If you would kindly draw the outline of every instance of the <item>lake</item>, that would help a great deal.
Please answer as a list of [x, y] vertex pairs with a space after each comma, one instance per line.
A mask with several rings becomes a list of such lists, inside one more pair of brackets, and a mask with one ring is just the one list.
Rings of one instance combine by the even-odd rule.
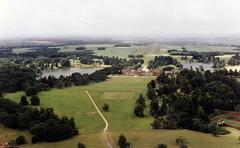
[[52, 70], [44, 70], [42, 76], [42, 77], [46, 76], [47, 78], [49, 75], [56, 76], [54, 77], [58, 78], [62, 75], [65, 76], [69, 76], [73, 73], [77, 72], [83, 74], [90, 74], [96, 71], [97, 70], [103, 69], [101, 68], [82, 68], [70, 67], [72, 68], [67, 68]]

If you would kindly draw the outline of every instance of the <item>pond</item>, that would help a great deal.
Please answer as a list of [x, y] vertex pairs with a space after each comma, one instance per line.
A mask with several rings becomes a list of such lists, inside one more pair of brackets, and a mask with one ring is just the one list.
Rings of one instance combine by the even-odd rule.
[[201, 65], [205, 71], [206, 70], [214, 71], [214, 68], [212, 67], [213, 65], [213, 63], [203, 63], [194, 62], [190, 63], [186, 63], [182, 64], [183, 66], [183, 68], [188, 68], [189, 70], [191, 66], [195, 71], [195, 69], [200, 67]]
[[77, 72], [83, 74], [90, 74], [96, 71], [97, 70], [103, 69], [101, 68], [82, 68], [70, 67], [72, 68], [67, 68], [52, 70], [45, 70], [42, 72], [42, 74], [43, 72], [42, 77], [46, 76], [47, 78], [49, 75], [56, 76], [54, 77], [58, 78], [62, 75], [65, 76], [69, 76], [73, 73]]

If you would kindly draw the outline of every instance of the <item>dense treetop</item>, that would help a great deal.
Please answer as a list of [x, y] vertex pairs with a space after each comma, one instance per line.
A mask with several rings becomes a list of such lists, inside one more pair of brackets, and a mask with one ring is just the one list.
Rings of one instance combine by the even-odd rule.
[[207, 71], [203, 72], [184, 69], [173, 77], [170, 77], [164, 74], [160, 74], [156, 79], [157, 86], [153, 81], [149, 82], [148, 86], [147, 97], [151, 100], [150, 107], [150, 113], [156, 120], [152, 124], [152, 128], [185, 128], [200, 131], [213, 133], [215, 132], [226, 133], [223, 129], [217, 127], [215, 123], [210, 119], [219, 112], [224, 111], [233, 111], [240, 102], [240, 85], [235, 79], [230, 77], [228, 71], [224, 70], [217, 71], [213, 72]]

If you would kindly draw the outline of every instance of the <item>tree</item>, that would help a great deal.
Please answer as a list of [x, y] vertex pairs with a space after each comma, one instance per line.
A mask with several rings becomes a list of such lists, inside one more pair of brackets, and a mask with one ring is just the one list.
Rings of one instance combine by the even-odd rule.
[[157, 98], [157, 96], [155, 90], [156, 89], [148, 89], [147, 94], [146, 94], [149, 100], [153, 100], [153, 99]]
[[18, 116], [17, 125], [18, 123], [18, 128], [24, 130], [22, 129], [26, 129], [29, 128], [31, 120], [31, 117], [29, 112], [27, 111], [23, 113], [20, 113]]
[[84, 144], [80, 143], [78, 143], [78, 148], [86, 148], [86, 146]]
[[37, 95], [38, 93], [38, 89], [35, 87], [30, 87], [26, 89], [26, 95], [29, 96]]
[[16, 139], [16, 143], [17, 145], [21, 145], [26, 143], [25, 137], [21, 135], [22, 136], [17, 137]]
[[144, 117], [144, 110], [143, 106], [139, 105], [135, 105], [137, 106], [135, 107], [134, 112], [135, 116], [140, 117]]
[[65, 87], [65, 86], [64, 82], [60, 79], [56, 82], [56, 88], [61, 89], [64, 87]]
[[139, 105], [145, 108], [146, 106], [145, 100], [142, 94], [140, 94], [139, 97], [136, 102], [136, 105]]
[[29, 103], [26, 96], [22, 96], [20, 99], [20, 103], [19, 104], [23, 106], [30, 104]]
[[126, 138], [122, 133], [119, 137], [118, 144], [120, 148], [126, 148], [130, 147], [130, 143], [128, 143]]
[[102, 107], [103, 110], [105, 111], [109, 111], [109, 105], [105, 103], [104, 103]]
[[159, 114], [159, 101], [157, 99], [153, 99], [152, 101], [151, 99], [150, 106], [150, 113], [153, 117], [157, 118]]
[[165, 144], [160, 144], [155, 148], [167, 148], [167, 145]]
[[156, 84], [154, 80], [152, 80], [148, 83], [148, 87], [149, 89], [157, 87], [156, 86]]
[[162, 116], [166, 114], [167, 112], [167, 101], [165, 97], [163, 97], [162, 100], [162, 104], [160, 110], [160, 115]]
[[40, 105], [40, 100], [38, 96], [32, 96], [30, 100], [32, 106], [33, 105]]

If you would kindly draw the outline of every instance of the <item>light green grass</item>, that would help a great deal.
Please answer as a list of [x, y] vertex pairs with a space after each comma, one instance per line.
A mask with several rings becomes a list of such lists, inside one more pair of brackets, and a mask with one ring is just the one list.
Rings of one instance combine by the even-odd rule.
[[[122, 132], [127, 138], [133, 147], [143, 148], [148, 147], [155, 147], [161, 143], [166, 143], [170, 147], [178, 147], [175, 143], [175, 138], [179, 136], [185, 137], [189, 143], [190, 147], [197, 148], [211, 148], [216, 146], [220, 148], [224, 148], [230, 146], [234, 148], [239, 146], [237, 138], [230, 135], [218, 137], [214, 137], [210, 134], [206, 134], [185, 130], [151, 130], [150, 124], [153, 120], [146, 111], [146, 118], [136, 118], [133, 114], [134, 104], [139, 94], [143, 93], [145, 96], [147, 83], [155, 77], [110, 77], [112, 78], [104, 82], [96, 83], [85, 86], [65, 88], [63, 89], [53, 89], [39, 94], [41, 101], [41, 107], [53, 107], [56, 113], [61, 116], [72, 116], [76, 119], [76, 124], [80, 131], [80, 135], [64, 141], [51, 143], [28, 144], [23, 147], [34, 148], [58, 147], [63, 148], [67, 147], [72, 148], [76, 147], [78, 142], [82, 142], [89, 148], [106, 148], [101, 130], [105, 127], [104, 123], [97, 113], [88, 97], [84, 92], [86, 89], [90, 92], [98, 106], [102, 111], [101, 107], [105, 103], [109, 104], [110, 108], [110, 112], [103, 112], [104, 115], [109, 123], [109, 135], [116, 147], [118, 137]], [[0, 137], [5, 141], [12, 139], [22, 133], [27, 136], [30, 142], [29, 133], [16, 130], [13, 130], [1, 127], [0, 130]], [[5, 97], [13, 99], [14, 101], [18, 102], [21, 95], [23, 95], [23, 92], [18, 92], [16, 93], [6, 94]]]
[[238, 138], [236, 135], [232, 134], [225, 136], [214, 137], [213, 135], [196, 132], [187, 130], [137, 130], [133, 131], [130, 131], [112, 132], [112, 137], [114, 140], [116, 145], [119, 136], [120, 134], [124, 134], [127, 138], [133, 148], [154, 148], [159, 144], [164, 143], [162, 144], [167, 144], [168, 147], [173, 148], [179, 148], [179, 145], [176, 144], [176, 138], [180, 136], [181, 136], [186, 139], [186, 140], [188, 147], [193, 148], [239, 148], [240, 144], [239, 143]]
[[[39, 96], [41, 100], [41, 104], [40, 107], [52, 107], [58, 115], [63, 116], [71, 116], [75, 118], [76, 124], [82, 133], [94, 132], [98, 132], [103, 129], [104, 123], [97, 113], [85, 92], [86, 88], [93, 95], [96, 102], [100, 109], [104, 102], [110, 105], [110, 112], [105, 113], [108, 120], [113, 121], [110, 126], [110, 128], [115, 129], [147, 128], [148, 128], [152, 120], [150, 117], [142, 119], [136, 119], [133, 116], [133, 110], [136, 99], [141, 92], [145, 94], [147, 83], [154, 77], [143, 77], [139, 78], [129, 77], [112, 77], [111, 79], [104, 82], [91, 84], [86, 86], [74, 87], [67, 88], [61, 89], [52, 89], [51, 91], [47, 91], [39, 93]], [[5, 98], [10, 98], [15, 101], [19, 102], [20, 97], [25, 94], [22, 92], [6, 94]], [[117, 112], [121, 111], [121, 113]]]

